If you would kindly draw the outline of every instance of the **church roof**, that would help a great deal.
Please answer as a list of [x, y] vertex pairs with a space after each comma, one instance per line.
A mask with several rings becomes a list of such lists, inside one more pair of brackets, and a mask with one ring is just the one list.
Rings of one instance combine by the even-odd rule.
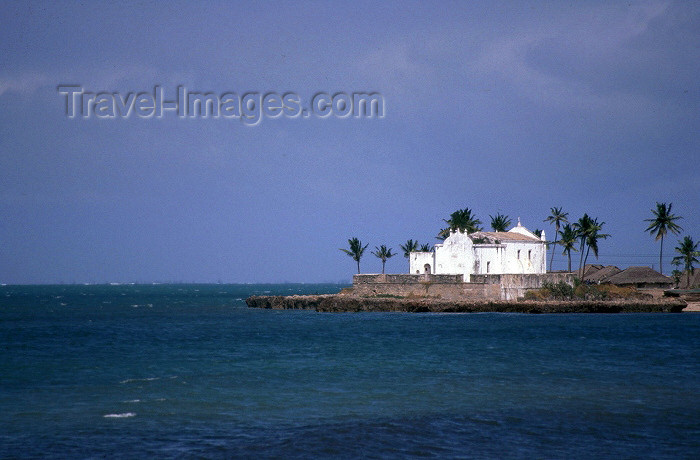
[[541, 242], [540, 239], [519, 233], [510, 231], [506, 232], [486, 232], [483, 231], [479, 232], [475, 232], [468, 235], [473, 239], [478, 238], [483, 238], [487, 240], [491, 243], [506, 241], [536, 242]]
[[518, 233], [538, 240], [545, 241], [544, 230], [541, 231], [541, 237], [539, 237], [522, 225], [519, 216], [518, 218], [517, 225], [510, 229], [507, 233]]

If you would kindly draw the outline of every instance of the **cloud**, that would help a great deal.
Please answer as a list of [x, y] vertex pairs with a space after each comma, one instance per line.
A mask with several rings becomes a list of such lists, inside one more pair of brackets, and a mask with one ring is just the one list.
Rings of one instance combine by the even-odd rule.
[[[153, 85], [167, 83], [172, 79], [169, 73], [149, 64], [131, 63], [122, 63], [114, 61], [107, 65], [93, 66], [82, 66], [78, 68], [56, 72], [57, 81], [52, 82], [56, 85], [61, 84], [78, 84], [83, 86], [86, 91], [105, 91], [109, 92], [121, 90], [132, 91], [146, 91], [152, 89]], [[168, 82], [159, 80], [166, 75]]]
[[467, 72], [481, 79], [497, 79], [515, 90], [519, 95], [550, 106], [615, 113], [620, 110], [636, 113], [650, 109], [650, 103], [647, 94], [634, 93], [627, 84], [615, 89], [616, 78], [634, 64], [633, 54], [645, 51], [632, 49], [631, 42], [648, 31], [650, 23], [665, 13], [668, 7], [667, 3], [651, 3], [639, 6], [615, 10], [607, 6], [569, 13], [547, 23], [538, 23], [536, 28], [514, 31], [487, 43], [474, 61], [470, 61], [464, 66]]
[[423, 65], [419, 58], [419, 49], [408, 42], [400, 40], [391, 40], [360, 56], [354, 65], [355, 69], [363, 78], [370, 79], [380, 86], [397, 89], [401, 92], [405, 92], [409, 90], [417, 83], [429, 77], [430, 69]]
[[149, 65], [128, 64], [94, 68], [87, 67], [76, 69], [57, 71], [51, 73], [34, 71], [5, 75], [0, 77], [0, 96], [6, 93], [14, 93], [26, 96], [33, 94], [38, 90], [48, 86], [54, 88], [63, 84], [76, 84], [81, 85], [88, 91], [110, 91], [122, 89], [137, 91], [152, 89], [153, 85], [159, 84], [168, 85], [173, 88], [182, 82], [177, 78], [188, 77], [182, 74], [172, 75]]
[[[408, 39], [400, 32], [376, 44], [358, 58], [354, 67], [360, 76], [390, 90], [395, 95], [408, 95], [415, 99], [412, 105], [425, 104], [419, 98], [433, 100], [440, 94], [439, 89], [460, 80], [464, 81], [464, 92], [508, 91], [544, 109], [571, 110], [613, 118], [632, 115], [643, 124], [668, 116], [674, 105], [652, 89], [661, 86], [671, 87], [676, 85], [666, 70], [655, 66], [661, 52], [668, 57], [674, 43], [657, 42], [676, 26], [668, 2], [651, 2], [637, 5], [586, 5], [552, 12], [523, 21], [513, 16], [505, 17], [501, 23], [482, 29], [479, 24], [447, 24], [439, 29], [417, 31], [415, 36]], [[685, 63], [688, 58], [676, 56], [668, 58]], [[492, 93], [485, 100], [502, 96]]]
[[[95, 91], [111, 91], [119, 89], [126, 85], [142, 84], [147, 83], [150, 85], [158, 83], [157, 77], [162, 74], [155, 67], [136, 63], [124, 65], [116, 63], [110, 66], [80, 72], [86, 77], [77, 82], [85, 87]], [[139, 87], [137, 88], [126, 88], [132, 90], [146, 90], [150, 88], [143, 88]]]
[[12, 92], [24, 95], [31, 94], [40, 88], [52, 83], [46, 75], [38, 72], [30, 72], [12, 76], [0, 77], [0, 97], [5, 93], [10, 93]]

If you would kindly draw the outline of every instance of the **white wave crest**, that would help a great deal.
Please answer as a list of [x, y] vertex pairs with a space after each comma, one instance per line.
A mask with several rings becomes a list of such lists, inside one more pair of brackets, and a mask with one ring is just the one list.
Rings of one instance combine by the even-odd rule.
[[111, 414], [107, 414], [102, 417], [106, 418], [125, 418], [132, 417], [136, 416], [136, 413], [130, 412], [126, 412], [128, 413]]

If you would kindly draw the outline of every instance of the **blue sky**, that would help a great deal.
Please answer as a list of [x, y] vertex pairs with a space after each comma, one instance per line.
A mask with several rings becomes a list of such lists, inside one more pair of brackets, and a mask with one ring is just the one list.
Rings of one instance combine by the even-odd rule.
[[[658, 243], [643, 230], [656, 202], [672, 202], [685, 230], [665, 243], [665, 260], [669, 262], [678, 239], [686, 234], [700, 240], [700, 6], [693, 2], [356, 2], [154, 3], [0, 3], [0, 283], [109, 282], [315, 282], [349, 280], [356, 265], [338, 250], [354, 235], [371, 246], [386, 244], [395, 249], [409, 238], [433, 243], [445, 217], [458, 208], [470, 207], [486, 224], [498, 211], [553, 236], [553, 228], [542, 222], [552, 206], [562, 206], [575, 221], [585, 212], [603, 221], [612, 238], [600, 243], [600, 264], [658, 266]], [[296, 92], [306, 101], [318, 92], [380, 92], [385, 99], [386, 113], [382, 119], [292, 118], [264, 119], [257, 127], [222, 118], [102, 119], [65, 117], [65, 100], [56, 86], [76, 84], [88, 91], [118, 93], [152, 91], [157, 84], [173, 95], [179, 84], [199, 92]], [[388, 272], [406, 272], [408, 261], [399, 255], [386, 263]], [[379, 260], [367, 252], [362, 271], [375, 272], [382, 268]], [[566, 259], [557, 252], [553, 268], [564, 268]]]

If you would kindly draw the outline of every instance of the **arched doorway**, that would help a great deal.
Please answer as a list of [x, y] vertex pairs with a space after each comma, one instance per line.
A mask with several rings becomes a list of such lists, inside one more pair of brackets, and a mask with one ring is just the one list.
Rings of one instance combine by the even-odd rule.
[[431, 268], [430, 264], [425, 264], [424, 267], [424, 273], [427, 274], [431, 274]]

